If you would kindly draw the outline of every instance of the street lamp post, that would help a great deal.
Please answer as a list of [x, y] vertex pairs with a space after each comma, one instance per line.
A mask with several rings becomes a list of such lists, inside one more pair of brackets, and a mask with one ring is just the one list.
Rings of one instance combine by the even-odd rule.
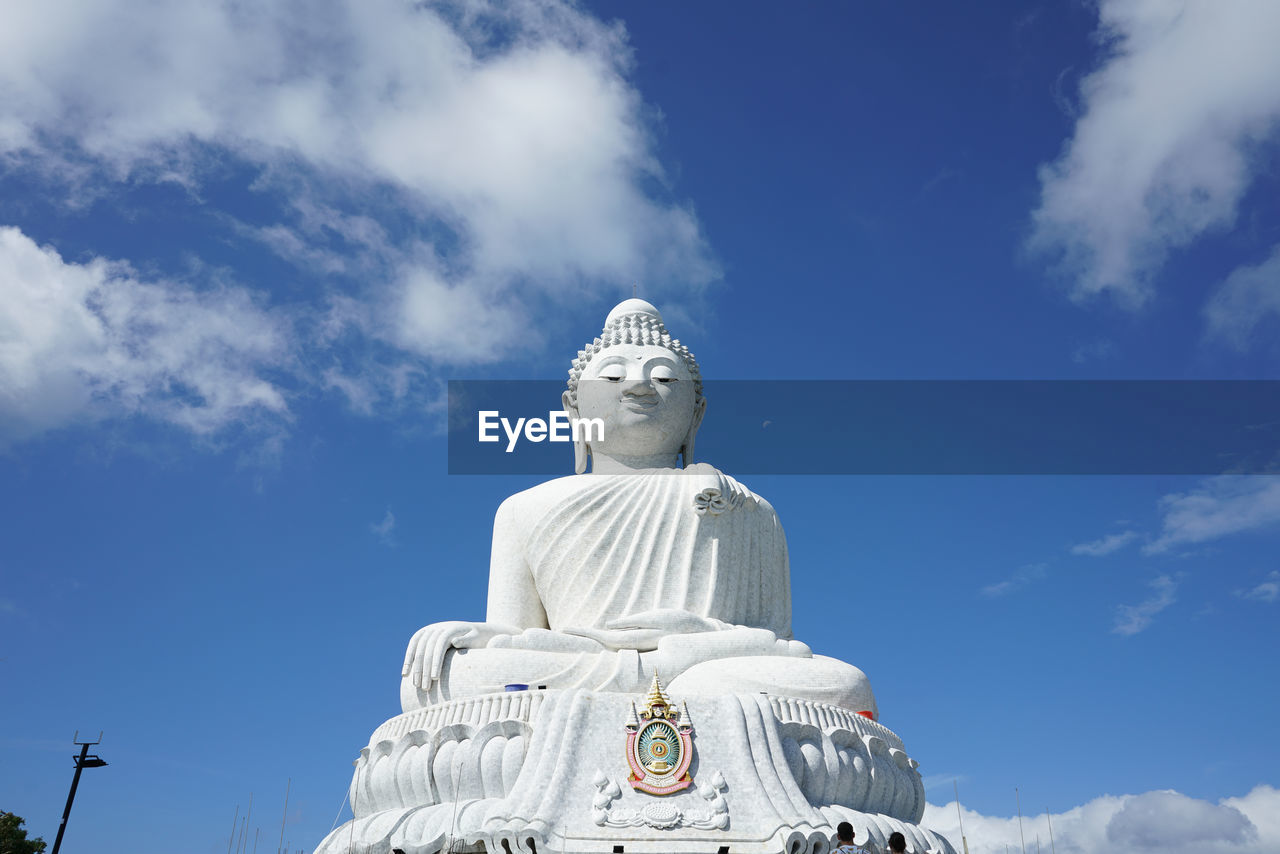
[[58, 854], [79, 782], [82, 769], [88, 767], [103, 767], [109, 764], [96, 755], [88, 755], [88, 746], [100, 744], [102, 735], [101, 731], [97, 741], [78, 742], [78, 730], [72, 742], [82, 747], [79, 756], [73, 758], [75, 765], [75, 771], [66, 804], [52, 850], [52, 854]]

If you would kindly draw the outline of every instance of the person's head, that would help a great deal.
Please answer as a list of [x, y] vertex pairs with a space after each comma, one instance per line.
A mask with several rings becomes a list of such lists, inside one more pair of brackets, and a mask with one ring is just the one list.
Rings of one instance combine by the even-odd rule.
[[673, 460], [680, 454], [686, 467], [692, 462], [694, 438], [705, 409], [698, 364], [686, 347], [669, 335], [656, 308], [643, 300], [627, 299], [608, 315], [602, 335], [581, 351], [570, 369], [568, 387], [561, 400], [569, 419], [599, 419], [604, 430], [586, 431], [587, 440], [575, 443], [575, 472], [585, 472], [588, 455], [596, 454], [614, 459]]
[[851, 823], [847, 822], [840, 822], [837, 826], [836, 832], [838, 840], [843, 843], [853, 843], [855, 834]]
[[904, 835], [900, 832], [895, 831], [891, 833], [888, 839], [888, 844], [889, 850], [895, 854], [903, 854], [906, 850], [906, 843]]

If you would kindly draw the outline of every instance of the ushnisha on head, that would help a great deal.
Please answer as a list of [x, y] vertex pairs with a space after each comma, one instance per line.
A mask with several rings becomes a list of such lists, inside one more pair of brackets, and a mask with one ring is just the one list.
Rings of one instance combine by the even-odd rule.
[[580, 351], [569, 372], [568, 390], [561, 396], [566, 414], [572, 419], [598, 420], [605, 425], [604, 436], [575, 442], [575, 472], [586, 472], [588, 458], [593, 459], [592, 470], [598, 473], [673, 468], [679, 459], [685, 467], [692, 463], [694, 437], [705, 409], [700, 372], [695, 358], [683, 344], [669, 334], [657, 309], [648, 302], [635, 298], [623, 301], [608, 314], [602, 334]]
[[579, 381], [586, 366], [603, 349], [620, 344], [632, 344], [661, 346], [673, 352], [683, 361], [693, 379], [696, 398], [702, 398], [702, 384], [699, 367], [694, 356], [685, 345], [670, 335], [658, 310], [645, 300], [631, 298], [617, 305], [608, 315], [601, 335], [581, 350], [571, 364], [568, 383], [569, 401], [576, 406]]

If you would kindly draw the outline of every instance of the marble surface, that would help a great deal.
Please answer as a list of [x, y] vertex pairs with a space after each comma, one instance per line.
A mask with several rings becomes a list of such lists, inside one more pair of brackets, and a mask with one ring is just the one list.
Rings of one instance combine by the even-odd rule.
[[687, 709], [693, 731], [692, 786], [675, 794], [656, 798], [630, 787], [625, 728], [642, 696], [577, 690], [531, 690], [453, 701], [399, 716], [380, 726], [359, 758], [351, 790], [356, 819], [336, 830], [316, 850], [316, 854], [401, 849], [412, 854], [462, 848], [475, 851], [611, 852], [616, 844], [628, 851], [715, 853], [722, 845], [742, 854], [827, 853], [835, 824], [848, 820], [872, 850], [882, 850], [889, 832], [902, 831], [916, 852], [954, 852], [945, 839], [917, 826], [925, 804], [918, 766], [896, 734], [882, 725], [840, 707], [768, 694], [711, 695], [682, 700], [674, 690], [668, 694]]
[[[435, 854], [441, 850], [579, 852], [705, 852], [825, 854], [838, 822], [850, 821], [875, 854], [895, 829], [908, 837], [911, 851], [954, 854], [946, 840], [918, 826], [925, 802], [918, 766], [897, 736], [877, 722], [879, 711], [867, 677], [852, 664], [817, 655], [792, 635], [789, 557], [782, 526], [772, 506], [734, 478], [695, 458], [696, 434], [708, 409], [694, 355], [668, 332], [656, 307], [633, 298], [610, 311], [602, 333], [574, 358], [562, 404], [568, 417], [599, 420], [604, 432], [575, 441], [573, 473], [509, 497], [495, 514], [485, 621], [435, 623], [414, 633], [405, 655], [400, 690], [402, 714], [379, 727], [358, 759], [350, 793], [355, 819], [332, 833], [315, 852]], [[692, 751], [691, 778], [633, 777], [643, 733], [662, 733], [643, 750]], [[636, 729], [637, 705], [661, 696], [658, 675], [694, 729]], [[515, 682], [533, 690], [502, 691]]]

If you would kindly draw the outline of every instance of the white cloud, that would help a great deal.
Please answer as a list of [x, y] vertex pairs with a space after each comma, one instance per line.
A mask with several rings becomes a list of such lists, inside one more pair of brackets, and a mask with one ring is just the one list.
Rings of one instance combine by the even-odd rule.
[[1228, 535], [1273, 527], [1280, 523], [1280, 478], [1265, 476], [1224, 476], [1208, 479], [1198, 488], [1189, 492], [1165, 495], [1160, 502], [1164, 515], [1161, 535], [1143, 549], [1149, 553], [1165, 552], [1176, 546], [1208, 542]]
[[[1101, 66], [1080, 83], [1082, 113], [1059, 159], [1041, 168], [1042, 197], [1033, 219], [1032, 249], [1060, 255], [1077, 299], [1108, 292], [1124, 305], [1139, 306], [1151, 293], [1150, 279], [1172, 249], [1185, 246], [1209, 231], [1231, 225], [1242, 195], [1253, 179], [1252, 147], [1273, 134], [1280, 119], [1280, 50], [1280, 5], [1268, 2], [1208, 2], [1201, 0], [1101, 0], [1098, 37], [1106, 52]], [[1237, 304], [1256, 298], [1237, 295]]]
[[[1020, 850], [1024, 835], [1029, 849], [1034, 851], [1034, 839], [1039, 838], [1042, 851], [1049, 851], [1051, 829], [1054, 849], [1062, 854], [1095, 854], [1106, 851], [1159, 854], [1269, 854], [1280, 849], [1280, 790], [1261, 784], [1243, 797], [1223, 799], [1217, 803], [1189, 797], [1174, 791], [1154, 791], [1138, 795], [1102, 796], [1059, 814], [1023, 816], [1021, 836], [1017, 817], [993, 817], [962, 808], [963, 826], [970, 854], [1003, 854]], [[946, 836], [959, 852], [961, 837], [955, 802], [940, 806], [927, 804], [922, 824]]]
[[1249, 818], [1259, 830], [1259, 843], [1267, 845], [1274, 850], [1280, 850], [1280, 808], [1277, 804], [1277, 800], [1280, 796], [1280, 790], [1266, 785], [1259, 785], [1242, 797], [1225, 799], [1222, 803], [1237, 808]]
[[1154, 791], [1128, 799], [1107, 825], [1107, 838], [1113, 842], [1129, 848], [1168, 850], [1175, 846], [1228, 844], [1234, 847], [1257, 840], [1257, 829], [1240, 810], [1232, 806], [1214, 804], [1185, 796], [1174, 791]]
[[[665, 175], [652, 153], [652, 113], [626, 78], [631, 61], [624, 31], [559, 0], [417, 4], [399, 0], [269, 0], [248, 4], [219, 0], [156, 0], [143, 10], [127, 0], [14, 0], [0, 5], [0, 163], [49, 183], [62, 176], [76, 198], [110, 199], [114, 188], [146, 181], [177, 181], [202, 205], [201, 189], [229, 159], [256, 172], [252, 189], [280, 204], [279, 222], [241, 222], [231, 213], [210, 212], [235, 238], [261, 244], [315, 277], [345, 277], [345, 293], [326, 293], [330, 311], [317, 339], [299, 345], [343, 343], [342, 354], [303, 352], [320, 388], [339, 390], [356, 410], [369, 413], [441, 364], [466, 365], [503, 359], [542, 343], [527, 317], [640, 280], [650, 294], [691, 300], [720, 273], [690, 209], [666, 198]], [[234, 411], [259, 406], [285, 412], [278, 388], [248, 382], [268, 356], [249, 342], [248, 352], [206, 353], [185, 374], [233, 372], [241, 399], [225, 398], [194, 408], [174, 403], [164, 416], [206, 430]], [[98, 351], [109, 304], [90, 311], [52, 297], [29, 308], [63, 313], [25, 320], [28, 335], [41, 322], [58, 332], [59, 352], [78, 365]], [[33, 400], [16, 402], [28, 433], [63, 423], [88, 407], [88, 386], [70, 369], [52, 372]], [[109, 291], [130, 306], [177, 314], [182, 290], [152, 290], [124, 275]], [[263, 317], [245, 289], [189, 298], [207, 309], [218, 300], [246, 316]], [[70, 290], [90, 291], [111, 265], [63, 266]], [[165, 349], [176, 342], [150, 342], [146, 323], [130, 323], [132, 345]], [[147, 415], [164, 410], [158, 382], [151, 382]], [[136, 393], [121, 387], [111, 394], [121, 403]]]
[[1224, 339], [1237, 349], [1244, 350], [1256, 336], [1257, 328], [1268, 316], [1280, 316], [1280, 246], [1277, 246], [1268, 259], [1255, 266], [1242, 266], [1231, 273], [1218, 289], [1205, 307], [1209, 334]]
[[1237, 592], [1243, 598], [1250, 599], [1267, 603], [1271, 603], [1280, 599], [1280, 571], [1273, 571], [1267, 574], [1266, 580], [1247, 590]]
[[1103, 556], [1117, 551], [1137, 539], [1140, 535], [1135, 531], [1130, 530], [1119, 533], [1105, 536], [1096, 540], [1075, 545], [1070, 550], [1072, 554], [1092, 556]]
[[[446, 291], [481, 289], [481, 301], [445, 292], [439, 317], [422, 323], [418, 289], [390, 283], [410, 313], [420, 316], [408, 332], [423, 337], [418, 348], [434, 354], [457, 345], [452, 325], [459, 302], [474, 310], [471, 353], [506, 341], [510, 314], [520, 315], [520, 288], [572, 297], [584, 281], [672, 283], [694, 289], [718, 275], [692, 213], [680, 205], [655, 201], [642, 187], [662, 184], [664, 174], [652, 155], [644, 105], [624, 76], [631, 58], [621, 27], [606, 25], [561, 2], [411, 4], [402, 0], [280, 0], [250, 4], [196, 0], [165, 0], [148, 5], [145, 14], [126, 0], [15, 0], [0, 9], [0, 90], [7, 94], [0, 153], [46, 160], [67, 157], [67, 146], [116, 177], [177, 173], [196, 183], [209, 146], [291, 178], [372, 197], [392, 195], [400, 212], [448, 230], [450, 238], [426, 264]], [[286, 256], [331, 268], [341, 262], [302, 243], [303, 234], [267, 225], [258, 236]]]
[[290, 328], [241, 288], [217, 284], [201, 290], [176, 282], [141, 282], [127, 266], [98, 258], [83, 264], [65, 262], [53, 249], [42, 248], [17, 229], [0, 227], [0, 445], [79, 419], [141, 413], [207, 436], [232, 422], [266, 418], [279, 425], [291, 417], [284, 391], [271, 377], [271, 369], [286, 366], [290, 356]]
[[506, 356], [519, 345], [527, 345], [536, 339], [536, 331], [526, 323], [527, 312], [498, 288], [484, 286], [478, 283], [450, 283], [445, 276], [425, 263], [405, 268], [399, 276], [394, 325], [390, 325], [390, 336], [401, 348], [436, 360], [458, 363], [484, 363]]
[[1019, 568], [1008, 578], [1002, 581], [985, 586], [981, 589], [981, 593], [986, 596], [993, 597], [1005, 595], [1024, 588], [1042, 579], [1047, 575], [1048, 565], [1044, 563], [1027, 564]]
[[1154, 591], [1152, 595], [1136, 605], [1121, 605], [1117, 607], [1116, 619], [1112, 631], [1117, 634], [1129, 636], [1139, 633], [1148, 627], [1155, 616], [1175, 602], [1178, 580], [1168, 575], [1159, 575], [1148, 584]]

